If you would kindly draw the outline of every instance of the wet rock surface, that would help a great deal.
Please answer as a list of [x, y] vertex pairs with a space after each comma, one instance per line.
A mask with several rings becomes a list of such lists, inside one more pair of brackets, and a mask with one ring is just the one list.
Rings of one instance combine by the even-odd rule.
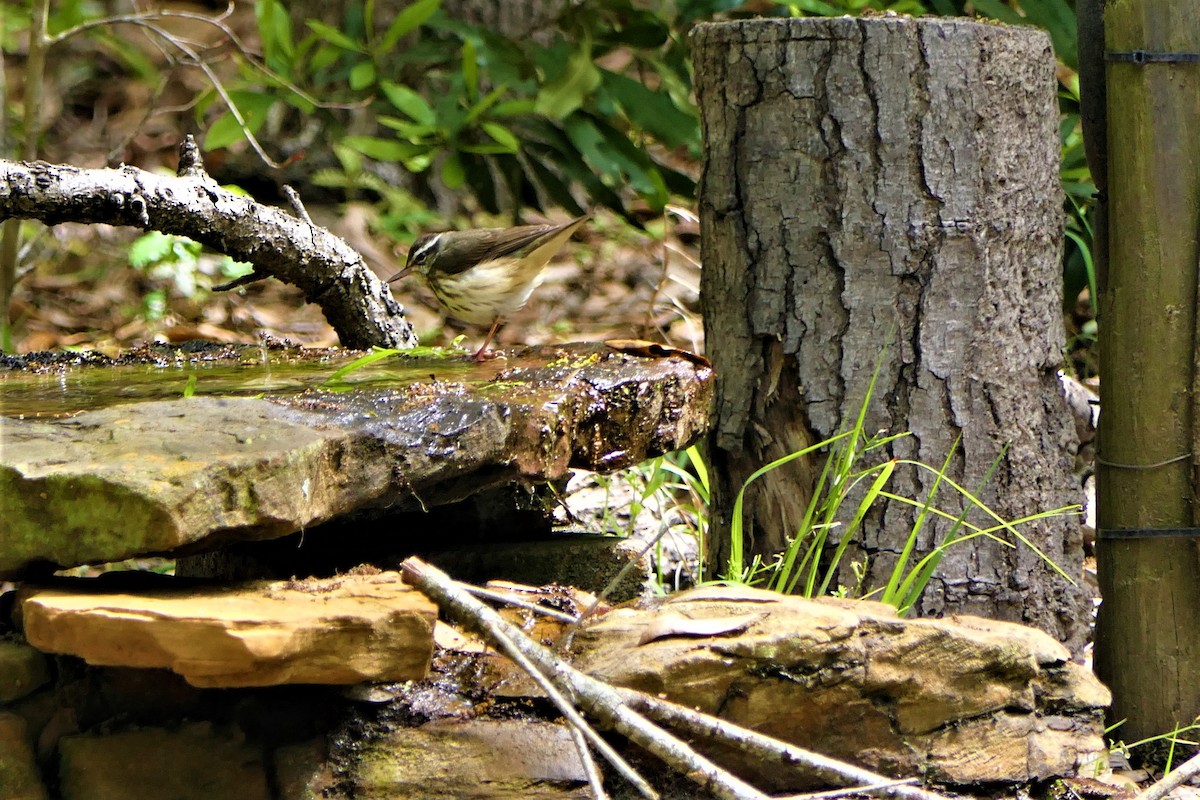
[[204, 552], [234, 541], [272, 539], [347, 515], [450, 502], [513, 480], [541, 482], [562, 478], [570, 467], [612, 471], [693, 443], [706, 430], [712, 389], [712, 368], [696, 356], [675, 351], [637, 351], [596, 344], [527, 349], [481, 366], [455, 359], [398, 358], [307, 388], [294, 382], [264, 397], [191, 397], [112, 405], [51, 419], [14, 418], [22, 383], [9, 373], [0, 384], [5, 443], [0, 469], [0, 513], [8, 523], [0, 533], [0, 574], [15, 574], [27, 569], [116, 561], [139, 555]]

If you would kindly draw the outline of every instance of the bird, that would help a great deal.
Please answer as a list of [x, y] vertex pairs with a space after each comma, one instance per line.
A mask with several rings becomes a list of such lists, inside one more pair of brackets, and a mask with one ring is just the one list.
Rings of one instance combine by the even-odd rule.
[[425, 234], [417, 238], [408, 253], [404, 268], [386, 280], [389, 284], [416, 272], [452, 316], [468, 323], [491, 326], [481, 347], [474, 357], [479, 363], [487, 359], [487, 348], [505, 316], [523, 307], [541, 280], [544, 268], [571, 236], [591, 215], [584, 215], [563, 223], [527, 225], [507, 228], [486, 228]]

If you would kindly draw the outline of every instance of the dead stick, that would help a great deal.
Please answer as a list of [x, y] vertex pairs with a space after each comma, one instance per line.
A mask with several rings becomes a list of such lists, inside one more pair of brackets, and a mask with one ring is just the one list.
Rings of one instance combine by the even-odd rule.
[[1197, 754], [1182, 764], [1168, 775], [1136, 796], [1133, 800], [1159, 800], [1192, 777], [1200, 773], [1200, 754]]
[[679, 727], [706, 738], [720, 739], [760, 759], [780, 762], [784, 765], [798, 765], [833, 783], [872, 785], [878, 793], [904, 800], [947, 800], [943, 796], [917, 787], [897, 784], [886, 776], [816, 753], [733, 724], [719, 718], [634, 690], [622, 688], [619, 691], [625, 702], [660, 722]]
[[655, 755], [722, 800], [769, 800], [768, 796], [724, 770], [697, 753], [685, 743], [655, 726], [624, 703], [616, 689], [574, 669], [557, 658], [547, 649], [531, 641], [517, 628], [504, 620], [490, 608], [456, 587], [453, 581], [441, 571], [412, 556], [401, 564], [405, 579], [428, 596], [450, 615], [471, 626], [500, 647], [502, 640], [494, 635], [498, 630], [547, 676], [560, 686], [571, 692], [585, 709], [639, 746]]
[[568, 728], [584, 768], [594, 800], [611, 800], [603, 785], [603, 777], [600, 772], [586, 737], [583, 733], [581, 728], [569, 724]]
[[[527, 673], [546, 694], [564, 716], [573, 731], [581, 735], [628, 781], [644, 796], [652, 800], [658, 800], [659, 795], [607, 742], [603, 740], [578, 712], [571, 702], [539, 669], [523, 652], [519, 642], [506, 632], [498, 629], [485, 630], [487, 635], [495, 645]], [[452, 582], [443, 572], [442, 576], [451, 584], [448, 588], [457, 591], [459, 585]], [[479, 603], [464, 591], [462, 595], [474, 603]], [[492, 610], [480, 602], [479, 606], [494, 614]]]

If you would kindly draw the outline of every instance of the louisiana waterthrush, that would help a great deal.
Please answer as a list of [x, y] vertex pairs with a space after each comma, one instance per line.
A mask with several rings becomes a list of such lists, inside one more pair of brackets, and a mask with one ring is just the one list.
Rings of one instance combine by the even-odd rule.
[[484, 360], [487, 349], [504, 316], [522, 308], [540, 281], [545, 266], [579, 227], [588, 219], [586, 215], [564, 223], [453, 231], [421, 235], [409, 251], [404, 269], [387, 279], [389, 284], [416, 271], [451, 315], [468, 323], [492, 325], [482, 346], [475, 356], [476, 360]]

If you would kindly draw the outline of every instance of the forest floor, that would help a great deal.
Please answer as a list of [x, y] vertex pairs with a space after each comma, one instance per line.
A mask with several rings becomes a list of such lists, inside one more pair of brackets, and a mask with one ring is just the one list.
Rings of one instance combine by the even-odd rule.
[[[139, 234], [134, 230], [66, 224], [41, 231], [32, 243], [31, 271], [17, 284], [11, 316], [16, 324], [17, 353], [74, 347], [112, 351], [148, 341], [175, 343], [192, 339], [253, 343], [262, 333], [307, 346], [334, 346], [338, 339], [315, 306], [306, 304], [299, 290], [269, 279], [227, 292], [212, 292], [207, 287], [221, 282], [218, 255], [202, 255], [195, 266], [162, 264], [146, 269], [130, 267], [128, 250]], [[547, 269], [544, 281], [525, 308], [509, 317], [495, 339], [500, 347], [615, 338], [648, 338], [691, 350], [703, 350], [698, 303], [699, 281], [698, 226], [691, 211], [675, 207], [647, 225], [650, 233], [639, 231], [612, 215], [598, 214]], [[481, 341], [487, 330], [447, 319], [428, 289], [412, 278], [391, 285], [394, 296], [402, 303], [423, 344], [444, 346], [463, 333], [463, 348]], [[363, 253], [382, 280], [402, 267], [404, 250], [394, 253], [370, 233], [370, 208], [353, 205], [339, 215], [310, 208], [310, 213]], [[505, 221], [480, 218], [478, 226], [503, 226]]]

